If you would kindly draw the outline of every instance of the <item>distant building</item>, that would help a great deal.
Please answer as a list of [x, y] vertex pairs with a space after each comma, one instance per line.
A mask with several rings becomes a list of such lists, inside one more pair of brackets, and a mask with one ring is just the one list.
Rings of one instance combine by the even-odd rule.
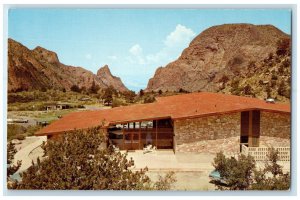
[[56, 103], [54, 104], [49, 104], [45, 106], [45, 108], [47, 111], [54, 110], [58, 110], [67, 109], [71, 108], [71, 105], [67, 103]]
[[[172, 149], [176, 152], [204, 152], [215, 153], [220, 150], [232, 153], [240, 152], [242, 146], [247, 147], [260, 147], [275, 141], [290, 141], [290, 131], [291, 117], [289, 104], [275, 103], [270, 103], [254, 98], [244, 97], [214, 93], [201, 92], [164, 97], [158, 97], [154, 103], [134, 105], [103, 110], [77, 112], [69, 114], [47, 126], [36, 133], [36, 135], [47, 135], [49, 139], [70, 130], [79, 129], [84, 129], [98, 126], [104, 123], [103, 129], [107, 132], [107, 136], [110, 142], [121, 149], [126, 150], [132, 150], [141, 149], [148, 144], [152, 144], [159, 149]], [[284, 145], [281, 143], [274, 143], [274, 145]], [[289, 144], [283, 146], [289, 147]]]

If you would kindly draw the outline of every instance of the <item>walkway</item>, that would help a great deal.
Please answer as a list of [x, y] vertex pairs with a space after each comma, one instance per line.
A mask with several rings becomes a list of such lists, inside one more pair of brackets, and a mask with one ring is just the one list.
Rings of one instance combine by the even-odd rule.
[[[44, 141], [47, 141], [47, 137], [46, 136], [43, 136], [39, 137], [35, 137], [38, 138], [39, 139], [32, 143], [31, 143], [18, 151], [15, 155], [14, 158], [14, 162], [13, 162], [16, 166], [17, 162], [18, 161], [22, 161], [22, 164], [18, 171], [15, 173], [19, 173], [24, 171], [30, 167], [32, 163], [32, 159], [29, 156], [29, 155], [32, 151], [40, 146], [41, 146]], [[34, 137], [36, 136], [32, 136]]]

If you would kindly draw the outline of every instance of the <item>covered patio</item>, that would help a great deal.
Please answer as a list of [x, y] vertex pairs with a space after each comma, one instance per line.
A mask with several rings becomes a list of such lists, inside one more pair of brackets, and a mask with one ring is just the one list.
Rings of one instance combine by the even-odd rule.
[[173, 138], [174, 134], [173, 131], [173, 127], [171, 119], [156, 119], [152, 120], [144, 121], [122, 123], [110, 126], [108, 129], [109, 142], [113, 145], [117, 147], [121, 150], [140, 150], [149, 145], [155, 146], [158, 149], [173, 149]]

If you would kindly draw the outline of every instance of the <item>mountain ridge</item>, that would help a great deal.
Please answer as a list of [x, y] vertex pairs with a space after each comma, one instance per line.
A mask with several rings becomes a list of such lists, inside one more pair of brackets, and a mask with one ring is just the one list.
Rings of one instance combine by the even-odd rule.
[[[198, 91], [218, 92], [231, 93], [241, 95], [244, 93], [230, 92], [229, 86], [231, 85], [220, 83], [220, 79], [224, 76], [229, 80], [237, 78], [243, 79], [248, 77], [248, 74], [255, 69], [257, 71], [263, 72], [263, 70], [257, 70], [256, 68], [262, 69], [268, 67], [264, 65], [264, 61], [273, 55], [278, 59], [290, 59], [290, 55], [285, 55], [287, 58], [279, 57], [276, 52], [278, 48], [278, 42], [286, 40], [290, 42], [290, 36], [284, 33], [277, 28], [271, 25], [234, 24], [224, 24], [211, 27], [203, 31], [192, 40], [189, 45], [182, 53], [178, 59], [168, 64], [164, 67], [158, 67], [154, 75], [149, 81], [145, 91], [176, 91], [183, 90], [191, 92]], [[284, 82], [289, 78], [285, 78], [290, 70], [287, 70], [282, 76]], [[266, 91], [257, 96], [260, 98], [266, 98]], [[281, 82], [281, 74], [279, 78]]]
[[87, 89], [92, 86], [93, 82], [102, 89], [112, 86], [119, 91], [123, 92], [128, 90], [122, 82], [120, 78], [114, 76], [110, 73], [105, 75], [109, 75], [112, 77], [106, 77], [106, 80], [102, 80], [103, 77], [99, 77], [90, 71], [85, 69], [82, 67], [71, 66], [60, 63], [59, 59], [56, 53], [39, 46], [31, 50], [20, 43], [10, 38], [8, 40], [8, 92], [12, 92], [34, 90], [54, 89], [65, 90], [70, 90], [73, 85], [77, 85], [78, 87]]

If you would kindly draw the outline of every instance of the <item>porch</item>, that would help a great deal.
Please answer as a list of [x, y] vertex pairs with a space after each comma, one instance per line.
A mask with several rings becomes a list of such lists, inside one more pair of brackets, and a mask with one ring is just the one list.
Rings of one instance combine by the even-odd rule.
[[164, 120], [159, 120], [136, 122], [132, 122], [125, 124], [121, 124], [113, 126], [108, 129], [109, 141], [111, 144], [117, 147], [121, 150], [141, 150], [148, 145], [154, 146], [158, 149], [173, 149], [173, 138], [174, 134], [173, 132], [172, 121], [169, 119], [162, 119]]

